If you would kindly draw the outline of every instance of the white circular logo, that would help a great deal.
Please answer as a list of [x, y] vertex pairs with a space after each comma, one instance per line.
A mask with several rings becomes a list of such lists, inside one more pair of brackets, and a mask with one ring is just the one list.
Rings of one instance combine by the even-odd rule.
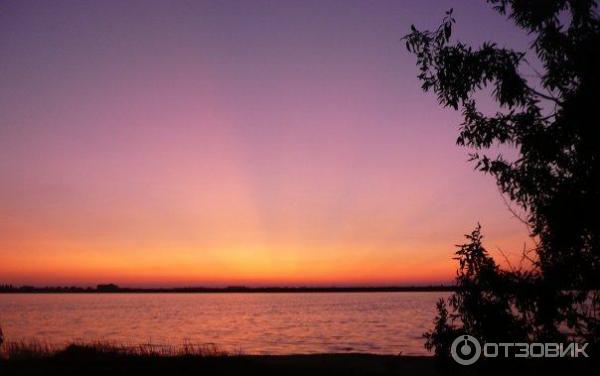
[[453, 359], [458, 363], [462, 365], [470, 365], [476, 362], [479, 358], [481, 354], [481, 346], [478, 340], [472, 336], [468, 335], [461, 335], [454, 340], [451, 346], [451, 354]]

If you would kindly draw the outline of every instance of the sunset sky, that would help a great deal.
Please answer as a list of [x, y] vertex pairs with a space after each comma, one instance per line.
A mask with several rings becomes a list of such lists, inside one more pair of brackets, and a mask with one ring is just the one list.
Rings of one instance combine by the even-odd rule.
[[524, 50], [529, 39], [482, 1], [364, 1], [71, 1], [2, 1], [0, 10], [0, 283], [47, 285], [113, 283], [130, 286], [423, 284], [451, 281], [455, 273], [454, 248], [479, 220], [483, 226], [487, 245], [494, 256], [499, 246], [509, 255], [518, 255], [527, 237], [526, 228], [508, 213], [492, 178], [479, 174], [467, 160], [467, 151], [454, 145], [461, 114], [440, 108], [434, 95], [421, 92], [414, 59], [400, 40], [413, 23], [422, 28], [434, 28], [448, 8], [454, 7], [459, 39], [477, 44], [490, 38]]

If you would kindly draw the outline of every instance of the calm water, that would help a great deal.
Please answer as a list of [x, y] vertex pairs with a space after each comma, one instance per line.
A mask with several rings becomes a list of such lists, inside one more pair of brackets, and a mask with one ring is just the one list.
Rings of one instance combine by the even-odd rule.
[[270, 294], [266, 293], [240, 294], [0, 294], [0, 323], [8, 340], [36, 338], [59, 344], [71, 341], [107, 340], [130, 344], [141, 343], [180, 344], [186, 341], [196, 343], [214, 343], [229, 351], [241, 351], [248, 354], [277, 354], [327, 352], [352, 352], [424, 354], [422, 333], [430, 327], [435, 314], [435, 302], [447, 293], [398, 292], [394, 293], [310, 293]]

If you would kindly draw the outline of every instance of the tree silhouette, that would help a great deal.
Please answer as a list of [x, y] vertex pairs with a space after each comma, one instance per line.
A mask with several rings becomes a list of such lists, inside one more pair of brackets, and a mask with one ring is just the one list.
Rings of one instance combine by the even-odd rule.
[[[478, 48], [452, 41], [453, 16], [450, 9], [439, 28], [432, 31], [420, 31], [413, 26], [405, 38], [407, 49], [416, 56], [422, 88], [435, 93], [441, 105], [462, 111], [463, 119], [456, 144], [471, 148], [470, 158], [478, 170], [494, 176], [502, 193], [525, 213], [523, 220], [529, 227], [537, 246], [523, 255], [533, 261], [533, 267], [527, 270], [500, 271], [484, 252], [473, 259], [485, 263], [471, 274], [459, 271], [457, 292], [450, 305], [466, 326], [483, 325], [490, 319], [481, 307], [471, 306], [470, 294], [477, 289], [484, 289], [488, 297], [509, 304], [517, 313], [519, 324], [528, 338], [538, 340], [565, 339], [561, 326], [567, 325], [580, 340], [598, 344], [600, 336], [600, 200], [600, 155], [598, 122], [600, 53], [600, 23], [595, 0], [560, 0], [536, 1], [514, 0], [487, 0], [499, 13], [506, 16], [532, 37], [531, 48], [527, 52], [516, 51], [488, 41]], [[492, 99], [498, 104], [498, 112], [488, 116], [477, 108], [476, 93], [490, 87]], [[470, 251], [461, 248], [458, 253], [461, 268], [472, 263], [464, 258], [478, 247], [480, 233], [478, 227], [472, 235]], [[514, 147], [518, 157], [511, 159], [495, 152], [500, 145]], [[497, 319], [497, 330], [512, 333], [513, 320]], [[435, 347], [433, 334], [429, 333], [429, 347]], [[511, 292], [507, 286], [515, 287]]]

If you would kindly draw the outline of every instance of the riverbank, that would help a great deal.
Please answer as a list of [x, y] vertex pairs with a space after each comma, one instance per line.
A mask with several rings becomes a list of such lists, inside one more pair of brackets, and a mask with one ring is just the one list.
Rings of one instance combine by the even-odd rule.
[[196, 357], [191, 356], [165, 357], [117, 356], [112, 355], [75, 357], [62, 354], [49, 358], [3, 361], [0, 367], [0, 374], [25, 376], [30, 375], [158, 375], [313, 375], [425, 375], [436, 375], [431, 359], [426, 357], [404, 357], [356, 354], [335, 354], [272, 356], [218, 356]]
[[14, 353], [11, 357], [0, 359], [0, 374], [4, 376], [71, 375], [219, 375], [308, 375], [312, 376], [325, 375], [371, 375], [375, 376], [394, 375], [412, 376], [443, 375], [448, 371], [455, 375], [468, 375], [485, 374], [506, 375], [511, 373], [533, 375], [547, 375], [550, 369], [552, 374], [585, 375], [597, 375], [598, 370], [590, 359], [553, 359], [543, 360], [521, 359], [517, 363], [503, 364], [487, 364], [483, 362], [475, 366], [465, 367], [449, 364], [443, 367], [432, 357], [382, 355], [368, 354], [320, 354], [298, 355], [234, 355], [222, 353], [215, 349], [198, 349], [190, 348], [178, 353], [140, 350], [124, 351], [105, 346], [72, 345], [56, 352], [48, 353], [43, 348], [28, 352]]

